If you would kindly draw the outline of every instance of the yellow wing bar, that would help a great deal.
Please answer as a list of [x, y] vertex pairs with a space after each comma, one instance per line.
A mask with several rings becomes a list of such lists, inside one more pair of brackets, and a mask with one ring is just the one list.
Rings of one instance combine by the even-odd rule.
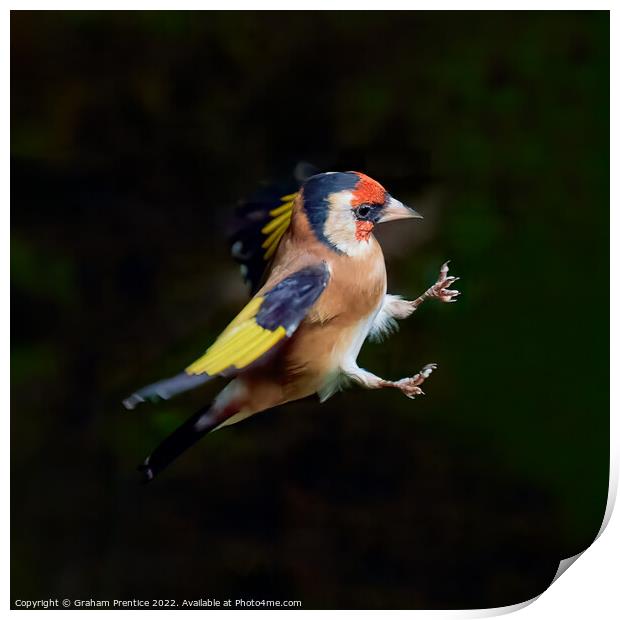
[[230, 367], [241, 369], [249, 365], [265, 353], [286, 336], [286, 330], [284, 326], [279, 326], [273, 331], [262, 327], [257, 323], [255, 317], [263, 301], [263, 297], [255, 297], [229, 325], [202, 357], [197, 360], [186, 369], [187, 373], [192, 375], [201, 374], [215, 375]]
[[273, 219], [260, 230], [266, 237], [261, 247], [265, 249], [264, 260], [269, 260], [275, 252], [282, 237], [288, 228], [291, 220], [294, 201], [298, 193], [294, 193], [281, 197], [282, 205], [271, 210], [269, 213]]

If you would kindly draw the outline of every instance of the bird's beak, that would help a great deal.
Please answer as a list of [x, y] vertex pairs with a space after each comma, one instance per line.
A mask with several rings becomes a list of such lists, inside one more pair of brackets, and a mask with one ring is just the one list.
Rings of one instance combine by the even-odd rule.
[[379, 223], [408, 218], [421, 218], [424, 217], [411, 208], [404, 205], [404, 204], [390, 196], [389, 196], [382, 211], [381, 218], [379, 219]]

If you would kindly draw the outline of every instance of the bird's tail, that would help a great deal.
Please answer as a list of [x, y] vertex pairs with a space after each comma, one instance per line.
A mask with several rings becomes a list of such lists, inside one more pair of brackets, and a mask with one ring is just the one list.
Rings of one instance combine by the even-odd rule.
[[222, 392], [217, 396], [212, 404], [199, 410], [164, 440], [151, 454], [138, 469], [144, 474], [143, 482], [149, 482], [184, 452], [201, 439], [205, 435], [221, 426], [241, 413], [244, 417], [248, 413], [245, 388], [235, 380], [226, 386]]
[[209, 381], [212, 377], [205, 374], [193, 375], [183, 372], [172, 377], [162, 380], [144, 387], [134, 393], [123, 401], [124, 407], [129, 410], [133, 409], [139, 404], [146, 401], [156, 402], [160, 400], [166, 400], [178, 394], [195, 388]]
[[144, 483], [149, 482], [184, 452], [201, 439], [206, 434], [220, 426], [229, 418], [238, 412], [238, 407], [230, 405], [224, 407], [218, 406], [217, 401], [213, 404], [200, 409], [166, 438], [159, 445], [145, 460], [138, 468], [142, 473]]

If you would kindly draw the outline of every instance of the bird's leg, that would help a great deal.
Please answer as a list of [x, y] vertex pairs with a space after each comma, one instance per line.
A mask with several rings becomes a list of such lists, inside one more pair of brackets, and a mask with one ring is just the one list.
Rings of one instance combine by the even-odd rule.
[[460, 278], [448, 275], [448, 260], [441, 267], [439, 276], [436, 282], [419, 297], [415, 300], [408, 302], [414, 311], [425, 301], [433, 298], [443, 302], [455, 302], [457, 297], [461, 291], [449, 289], [450, 286]]
[[394, 382], [383, 380], [381, 387], [393, 387], [399, 389], [403, 394], [409, 398], [414, 399], [416, 395], [425, 394], [419, 386], [423, 383], [437, 367], [437, 364], [431, 363], [425, 365], [421, 370], [412, 377], [404, 378]]
[[391, 381], [383, 379], [364, 369], [357, 367], [353, 369], [347, 369], [346, 374], [349, 378], [367, 389], [379, 389], [389, 387], [397, 388], [406, 396], [412, 399], [416, 396], [424, 393], [420, 386], [438, 366], [433, 363], [424, 366], [420, 372], [411, 377], [404, 378], [397, 381]]
[[448, 276], [448, 261], [441, 266], [439, 277], [436, 282], [420, 296], [416, 299], [412, 301], [403, 300], [395, 296], [391, 297], [389, 301], [389, 307], [385, 310], [393, 317], [397, 319], [407, 318], [425, 301], [429, 299], [437, 299], [443, 302], [454, 302], [461, 291], [450, 289], [450, 286], [459, 279], [458, 277]]

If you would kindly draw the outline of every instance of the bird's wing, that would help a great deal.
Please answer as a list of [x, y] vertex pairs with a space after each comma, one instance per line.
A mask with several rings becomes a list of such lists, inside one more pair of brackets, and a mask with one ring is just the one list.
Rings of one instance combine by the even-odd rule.
[[284, 176], [278, 183], [264, 186], [250, 198], [242, 202], [236, 209], [233, 231], [229, 238], [232, 256], [241, 266], [243, 278], [250, 286], [251, 294], [255, 293], [266, 279], [269, 267], [282, 237], [290, 224], [293, 204], [300, 187], [307, 178], [319, 172], [317, 167], [307, 162], [299, 161], [289, 175]]
[[213, 376], [222, 373], [234, 373], [247, 367], [255, 362], [270, 351], [283, 340], [292, 335], [325, 288], [329, 280], [329, 270], [325, 261], [302, 268], [286, 277], [274, 286], [254, 297], [221, 334], [205, 354], [188, 367], [185, 372], [190, 376], [203, 375]]
[[241, 266], [241, 271], [244, 278], [250, 285], [252, 293], [256, 292], [262, 281], [266, 270], [277, 248], [282, 237], [290, 224], [293, 206], [297, 193], [295, 192], [285, 194], [271, 191], [265, 192], [259, 196], [241, 205], [237, 210], [237, 227], [231, 238], [231, 252], [233, 257]]
[[329, 270], [325, 262], [319, 262], [304, 267], [290, 274], [271, 287], [267, 287], [254, 297], [225, 329], [203, 356], [198, 359], [183, 372], [140, 389], [122, 402], [127, 409], [132, 409], [142, 402], [166, 400], [178, 394], [198, 387], [217, 375], [233, 375], [257, 361], [284, 340], [292, 335], [325, 288], [329, 280]]

